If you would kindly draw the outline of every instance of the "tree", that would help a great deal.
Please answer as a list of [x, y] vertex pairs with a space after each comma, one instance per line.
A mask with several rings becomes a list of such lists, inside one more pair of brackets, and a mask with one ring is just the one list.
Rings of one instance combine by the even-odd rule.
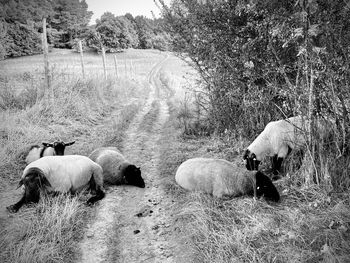
[[[280, 0], [265, 1], [261, 0], [231, 1], [218, 0], [212, 1], [174, 0], [169, 8], [163, 2], [163, 14], [174, 40], [173, 47], [180, 55], [189, 57], [201, 76], [210, 104], [206, 107], [210, 122], [219, 132], [230, 128], [236, 135], [251, 138], [261, 131], [268, 121], [298, 115], [302, 115], [311, 120], [311, 137], [309, 137], [309, 148], [316, 147], [311, 156], [319, 174], [324, 154], [332, 155], [334, 159], [344, 157], [349, 150], [349, 116], [350, 94], [349, 84], [350, 26], [350, 6], [346, 1], [318, 0], [300, 0], [296, 1]], [[323, 118], [334, 120], [331, 128], [336, 139], [328, 143], [319, 141], [316, 127], [318, 120]]]
[[[93, 12], [87, 11], [88, 6], [85, 1], [73, 0], [61, 0], [57, 1], [45, 0], [1, 0], [0, 19], [5, 27], [12, 30], [7, 30], [2, 44], [6, 47], [1, 49], [7, 53], [2, 57], [19, 56], [27, 54], [35, 54], [39, 52], [36, 42], [40, 39], [40, 34], [42, 30], [42, 19], [46, 16], [48, 24], [49, 43], [57, 47], [71, 47], [74, 38], [78, 37], [87, 29], [87, 25]], [[17, 38], [23, 38], [24, 43], [23, 46]]]
[[50, 26], [59, 32], [60, 32], [60, 38], [56, 46], [61, 47], [72, 47], [74, 39], [78, 37], [86, 30], [87, 30], [87, 26], [92, 16], [92, 12], [87, 10], [88, 6], [85, 0], [81, 1], [77, 0], [60, 0], [54, 2], [54, 14], [51, 20]]
[[133, 26], [133, 22], [124, 16], [116, 16], [109, 12], [105, 12], [96, 22], [95, 30], [99, 34], [101, 41], [107, 52], [113, 52], [131, 47], [138, 47], [138, 37], [136, 32]]

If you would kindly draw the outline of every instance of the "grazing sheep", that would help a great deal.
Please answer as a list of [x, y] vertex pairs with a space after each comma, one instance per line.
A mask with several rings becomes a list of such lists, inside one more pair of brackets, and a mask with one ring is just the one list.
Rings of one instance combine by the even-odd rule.
[[141, 176], [141, 171], [139, 167], [137, 167], [126, 160], [116, 147], [102, 147], [93, 151], [89, 156], [89, 158], [100, 165], [103, 169], [103, 179], [104, 183], [114, 185], [127, 184], [137, 186], [142, 188], [146, 187], [143, 179]]
[[[294, 149], [300, 150], [302, 146], [306, 144], [305, 135], [303, 127], [303, 120], [301, 116], [297, 116], [282, 120], [269, 122], [263, 131], [247, 148], [242, 159], [246, 160], [246, 168], [249, 170], [257, 170], [260, 163], [265, 156], [269, 156], [272, 157], [272, 170], [274, 175], [278, 174], [280, 170], [283, 159]], [[304, 122], [304, 127], [308, 127], [306, 120]]]
[[58, 140], [52, 143], [42, 142], [43, 146], [35, 145], [31, 146], [31, 147], [27, 156], [25, 160], [27, 164], [39, 159], [44, 156], [64, 155], [65, 147], [71, 145], [75, 143], [75, 141], [70, 142], [65, 144], [62, 140]]
[[69, 155], [65, 156], [47, 156], [39, 159], [31, 163], [24, 169], [21, 180], [19, 183], [19, 187], [23, 185], [26, 187], [22, 198], [15, 204], [8, 207], [7, 208], [9, 212], [14, 213], [18, 211], [22, 205], [33, 202], [38, 203], [40, 195], [40, 190], [50, 193], [51, 192], [71, 193], [73, 194], [82, 190], [88, 187], [94, 195], [87, 202], [88, 204], [92, 204], [105, 197], [103, 190], [103, 181], [102, 168], [97, 164], [87, 157], [78, 155]]
[[188, 190], [195, 191], [196, 190], [211, 194], [216, 197], [220, 198], [225, 197], [235, 197], [243, 195], [253, 195], [258, 197], [263, 196], [267, 199], [277, 202], [281, 199], [277, 190], [270, 179], [260, 171], [256, 172], [247, 171], [247, 170], [222, 159], [200, 158], [193, 158], [182, 163], [178, 168], [175, 177], [176, 182], [182, 187]]

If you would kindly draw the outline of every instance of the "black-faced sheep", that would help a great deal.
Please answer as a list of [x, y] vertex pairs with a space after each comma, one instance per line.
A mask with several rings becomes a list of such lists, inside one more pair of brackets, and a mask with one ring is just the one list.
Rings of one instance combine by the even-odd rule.
[[246, 160], [246, 168], [249, 170], [258, 170], [259, 165], [266, 155], [272, 157], [272, 170], [274, 175], [278, 174], [280, 170], [283, 159], [294, 149], [302, 149], [300, 148], [306, 144], [306, 136], [305, 132], [308, 126], [305, 119], [304, 121], [301, 116], [297, 116], [282, 120], [269, 122], [266, 126], [262, 133], [260, 133], [256, 139], [248, 146], [244, 154], [243, 159]]
[[270, 179], [260, 171], [256, 172], [249, 171], [232, 163], [222, 159], [200, 158], [193, 158], [182, 163], [178, 168], [175, 177], [176, 182], [185, 189], [193, 191], [200, 191], [211, 194], [216, 197], [220, 198], [225, 197], [235, 197], [243, 195], [253, 195], [258, 197], [263, 196], [267, 199], [277, 202], [281, 199], [277, 190]]
[[105, 184], [115, 185], [126, 184], [137, 186], [142, 188], [146, 187], [143, 179], [141, 176], [141, 172], [140, 168], [135, 166], [125, 159], [125, 158], [119, 151], [116, 147], [100, 147], [102, 148], [95, 149], [89, 156], [90, 159], [97, 163], [102, 167], [103, 171], [103, 179]]
[[48, 193], [52, 192], [69, 193], [73, 194], [82, 190], [88, 187], [94, 195], [86, 202], [91, 205], [105, 196], [103, 189], [103, 181], [102, 168], [97, 164], [87, 157], [78, 155], [68, 155], [66, 156], [47, 156], [39, 159], [27, 165], [23, 172], [19, 187], [23, 185], [25, 188], [23, 196], [20, 201], [8, 207], [7, 206], [8, 211], [14, 213], [18, 211], [22, 205], [30, 203], [38, 203], [41, 191]]
[[42, 142], [42, 146], [36, 145], [31, 146], [31, 147], [27, 156], [25, 160], [27, 164], [39, 159], [44, 156], [64, 155], [65, 147], [71, 145], [75, 143], [75, 141], [70, 142], [66, 143], [60, 140], [58, 140], [52, 143]]

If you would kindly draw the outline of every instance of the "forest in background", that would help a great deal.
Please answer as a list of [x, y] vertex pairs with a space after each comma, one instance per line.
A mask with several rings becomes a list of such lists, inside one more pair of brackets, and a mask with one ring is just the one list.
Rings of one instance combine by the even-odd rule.
[[88, 6], [85, 0], [59, 0], [55, 1], [49, 0], [0, 0], [0, 59], [30, 55], [42, 53], [41, 39], [42, 27], [42, 19], [46, 16], [47, 22], [48, 43], [50, 47], [61, 48], [75, 48], [77, 40], [83, 40], [83, 44], [84, 48], [88, 47], [98, 51], [101, 51], [101, 45], [105, 46], [106, 52], [117, 52], [129, 48], [139, 48], [143, 49], [150, 48], [164, 50], [168, 49], [169, 35], [162, 28], [163, 19], [150, 19], [143, 16], [139, 16], [133, 17], [130, 13], [123, 16], [116, 16], [111, 13], [107, 12], [98, 19], [94, 25], [88, 26], [93, 12], [88, 10]]

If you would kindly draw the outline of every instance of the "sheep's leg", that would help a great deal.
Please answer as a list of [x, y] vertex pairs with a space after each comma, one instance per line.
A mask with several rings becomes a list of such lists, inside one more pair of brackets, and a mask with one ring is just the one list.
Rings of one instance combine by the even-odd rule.
[[276, 153], [271, 159], [272, 167], [272, 171], [274, 175], [275, 173], [278, 160], [278, 157]]
[[88, 199], [87, 204], [90, 205], [91, 205], [100, 200], [104, 198], [105, 196], [105, 194], [99, 186], [98, 189], [96, 191], [96, 195], [91, 197], [92, 198]]
[[5, 208], [11, 213], [16, 213], [23, 205], [24, 204], [26, 203], [26, 197], [25, 193], [24, 193], [21, 199], [16, 203]]
[[33, 203], [38, 203], [39, 201], [40, 196], [40, 192], [38, 188], [33, 188], [29, 189], [27, 186], [25, 189], [25, 191], [21, 199], [15, 204], [7, 207], [7, 210], [12, 213], [16, 213], [24, 204]]
[[288, 145], [283, 145], [278, 152], [278, 154], [274, 156], [275, 160], [274, 159], [273, 173], [274, 175], [278, 175], [281, 171], [281, 166], [284, 159], [288, 154], [289, 150], [289, 149]]
[[105, 196], [105, 194], [103, 190], [102, 191], [102, 186], [97, 184], [96, 183], [94, 176], [91, 176], [91, 178], [89, 182], [89, 187], [90, 191], [95, 195], [88, 199], [87, 204], [90, 205], [91, 205], [100, 200], [104, 198]]
[[277, 156], [276, 161], [273, 168], [273, 173], [274, 175], [278, 175], [279, 174], [281, 170], [281, 166], [284, 159], [285, 158], [279, 157], [278, 158]]

